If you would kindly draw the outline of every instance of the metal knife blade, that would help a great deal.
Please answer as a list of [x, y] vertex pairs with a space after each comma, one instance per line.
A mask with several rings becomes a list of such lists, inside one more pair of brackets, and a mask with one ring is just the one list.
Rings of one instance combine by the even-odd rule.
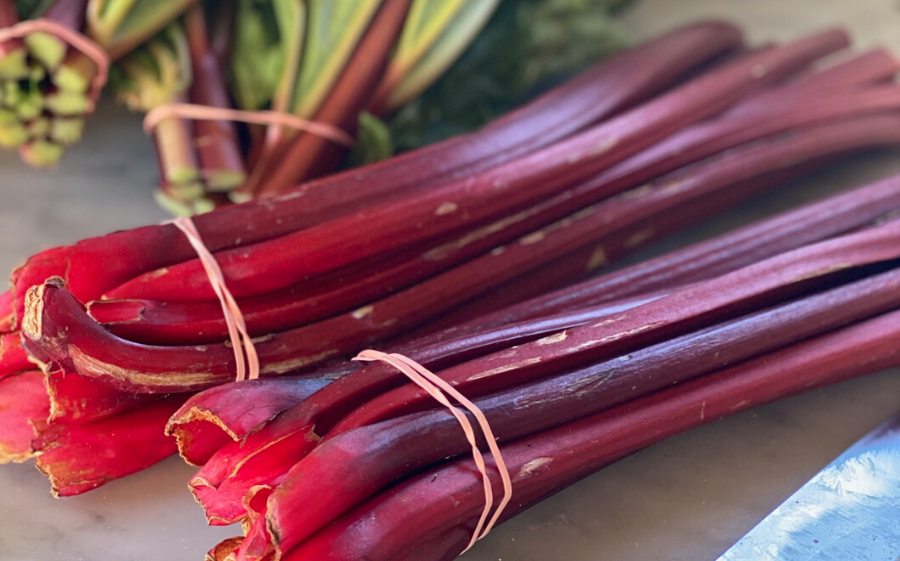
[[900, 413], [863, 438], [818, 474], [717, 560], [726, 561], [900, 561]]

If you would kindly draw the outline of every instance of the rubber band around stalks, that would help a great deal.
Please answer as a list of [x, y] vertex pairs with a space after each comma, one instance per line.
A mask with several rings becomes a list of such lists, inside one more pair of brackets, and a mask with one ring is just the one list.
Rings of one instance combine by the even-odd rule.
[[[369, 362], [380, 361], [391, 365], [447, 408], [460, 424], [472, 449], [473, 456], [476, 466], [482, 477], [485, 493], [485, 507], [468, 545], [463, 553], [468, 550], [479, 540], [486, 536], [496, 524], [500, 516], [512, 498], [512, 484], [510, 475], [487, 419], [478, 407], [447, 382], [406, 356], [394, 353], [390, 354], [372, 350], [364, 350], [352, 360]], [[493, 487], [488, 475], [483, 455], [478, 448], [475, 433], [471, 424], [460, 408], [451, 403], [447, 395], [452, 397], [474, 416], [481, 429], [503, 483], [504, 495], [490, 520], [487, 519], [493, 506]]]
[[226, 286], [223, 272], [216, 261], [213, 255], [204, 243], [194, 223], [189, 217], [176, 218], [171, 223], [184, 233], [191, 245], [197, 253], [203, 267], [208, 276], [211, 285], [221, 304], [235, 356], [237, 373], [236, 381], [259, 378], [260, 370], [258, 355], [253, 342], [247, 330], [243, 315], [235, 299]]
[[0, 30], [0, 42], [15, 38], [21, 38], [33, 33], [43, 32], [54, 35], [92, 60], [97, 66], [97, 72], [92, 81], [90, 91], [88, 112], [92, 111], [107, 81], [110, 67], [110, 60], [105, 50], [88, 37], [53, 21], [41, 19], [23, 21], [9, 27]]
[[211, 121], [220, 120], [262, 125], [279, 126], [303, 131], [347, 147], [353, 147], [355, 140], [350, 134], [335, 126], [305, 119], [286, 113], [274, 111], [249, 111], [183, 103], [169, 103], [154, 108], [147, 113], [144, 119], [143, 127], [146, 134], [152, 135], [158, 125], [164, 120], [173, 117], [191, 120], [206, 120]]

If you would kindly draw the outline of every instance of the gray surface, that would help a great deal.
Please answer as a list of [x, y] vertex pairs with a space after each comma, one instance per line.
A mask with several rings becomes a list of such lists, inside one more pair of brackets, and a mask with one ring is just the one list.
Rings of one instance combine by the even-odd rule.
[[[496, 530], [464, 558], [471, 561], [567, 559], [571, 561], [712, 560], [858, 438], [900, 407], [900, 375], [888, 372], [794, 398], [696, 430], [638, 453], [552, 498]], [[50, 497], [47, 482], [30, 464], [0, 467], [0, 559], [22, 561], [103, 561], [200, 560], [204, 551], [232, 531], [205, 528], [202, 516], [184, 486], [193, 470], [173, 458], [145, 472], [80, 497], [57, 501]], [[27, 171], [11, 154], [0, 154], [0, 270], [6, 271], [39, 249], [116, 229], [165, 219], [149, 198], [155, 175], [149, 144], [142, 136], [137, 120], [105, 105], [89, 127], [87, 140], [73, 150], [59, 170], [50, 174]], [[900, 14], [895, 0], [677, 0], [644, 0], [625, 19], [638, 34], [649, 34], [701, 17], [728, 16], [745, 25], [755, 40], [787, 38], [824, 25], [839, 23], [850, 27], [861, 44], [890, 43], [900, 53]], [[897, 152], [862, 158], [739, 210], [680, 238], [682, 243], [820, 194], [900, 172]]]

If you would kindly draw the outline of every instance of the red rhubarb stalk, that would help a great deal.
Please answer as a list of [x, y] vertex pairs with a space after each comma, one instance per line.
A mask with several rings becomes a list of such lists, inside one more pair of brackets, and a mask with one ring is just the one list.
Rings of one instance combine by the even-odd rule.
[[[352, 350], [376, 338], [398, 333], [432, 317], [461, 299], [468, 298], [538, 264], [540, 257], [560, 254], [559, 238], [583, 245], [586, 240], [578, 238], [571, 239], [570, 232], [581, 223], [577, 219], [562, 222], [499, 252], [494, 252], [435, 278], [357, 311], [304, 327], [273, 335], [257, 345], [264, 375], [280, 374], [300, 369]], [[48, 352], [67, 369], [92, 377], [99, 377], [119, 389], [147, 392], [191, 391], [224, 382], [234, 374], [233, 351], [223, 344], [198, 347], [152, 347], [131, 343], [112, 336], [87, 316], [82, 306], [55, 282], [34, 289], [30, 316], [41, 321], [31, 321], [26, 333], [38, 345], [31, 348], [40, 358], [41, 350]], [[684, 182], [664, 186], [641, 196], [667, 198], [690, 192]], [[885, 133], [896, 136], [900, 126], [884, 117], [875, 126], [884, 128]], [[819, 132], [814, 136], [826, 145], [849, 141], [842, 136], [836, 140]], [[856, 141], [870, 142], [875, 129], [868, 123], [860, 130], [870, 132]], [[581, 213], [582, 220], [594, 214]], [[618, 201], [628, 203], [628, 196]], [[798, 141], [797, 136], [786, 143]]]
[[[514, 478], [514, 501], [500, 520], [506, 520], [541, 499], [619, 459], [666, 438], [707, 423], [791, 395], [900, 364], [897, 342], [900, 313], [895, 312], [810, 340], [586, 418], [501, 447], [504, 458]], [[462, 459], [430, 470], [368, 501], [316, 534], [283, 559], [287, 561], [317, 560], [398, 559], [417, 546], [422, 556], [409, 556], [409, 560], [452, 559], [464, 549], [484, 502], [482, 484], [471, 460]], [[458, 535], [462, 529], [463, 540], [435, 540], [434, 535]], [[490, 470], [496, 489], [499, 485], [495, 470]]]
[[[347, 206], [348, 200], [363, 204], [366, 197], [383, 198], [393, 191], [403, 191], [455, 169], [468, 169], [487, 154], [502, 153], [520, 145], [534, 149], [554, 141], [637, 102], [667, 86], [684, 72], [710, 58], [740, 44], [740, 32], [732, 26], [718, 23], [689, 26], [602, 63], [582, 79], [566, 84], [508, 116], [503, 122], [479, 132], [457, 138], [372, 165], [304, 185], [297, 190], [266, 201], [233, 206], [193, 218], [207, 246], [213, 251], [250, 244], [284, 235], [325, 219], [329, 207], [344, 205], [337, 215], [360, 207]], [[105, 292], [143, 272], [195, 258], [196, 254], [179, 230], [171, 225], [145, 227], [81, 241], [73, 246], [48, 250], [33, 257], [14, 273], [16, 312], [22, 318], [25, 291], [52, 276], [61, 276], [76, 296], [84, 301], [98, 298]], [[566, 99], [567, 107], [576, 99], [584, 100], [573, 115], [562, 111], [554, 101]]]
[[15, 462], [23, 462], [33, 457], [32, 440], [35, 435], [33, 425], [45, 422], [49, 411], [49, 405], [44, 387], [44, 374], [38, 371], [26, 371], [3, 377], [0, 381], [0, 463]]
[[[809, 285], [799, 279], [811, 279], [853, 262], [866, 263], [863, 254], [880, 255], [876, 260], [893, 259], [898, 250], [887, 249], [895, 241], [900, 224], [890, 224], [874, 230], [790, 252], [719, 278], [682, 289], [668, 296], [599, 322], [565, 331], [560, 335], [521, 345], [510, 351], [502, 351], [449, 368], [437, 373], [468, 395], [474, 396], [543, 376], [563, 368], [616, 355], [732, 316], [738, 309], [752, 309], [773, 298], [780, 299]], [[234, 520], [234, 501], [220, 497], [269, 483], [283, 475], [286, 467], [301, 459], [327, 432], [338, 433], [432, 405], [417, 387], [406, 385], [374, 397], [374, 391], [383, 391], [392, 376], [383, 369], [358, 372], [346, 377], [273, 422], [238, 446], [230, 445], [216, 454], [191, 483], [196, 495], [207, 508], [211, 519]], [[868, 238], [878, 229], [884, 236], [877, 240]], [[347, 413], [355, 406], [354, 410], [337, 423], [342, 413]], [[589, 348], [596, 349], [588, 355], [583, 354]], [[278, 453], [274, 450], [273, 442], [278, 442]]]
[[[558, 255], [562, 248], [557, 240], [569, 240], [581, 245], [587, 240], [569, 235], [571, 231], [597, 212], [581, 213], [580, 220], [567, 220], [523, 239], [520, 243], [492, 253], [435, 278], [357, 311], [304, 327], [276, 334], [258, 344], [263, 375], [280, 374], [300, 369], [352, 350], [376, 338], [395, 334], [425, 321], [461, 299], [468, 298], [538, 264], [542, 258]], [[157, 392], [190, 391], [224, 382], [234, 374], [233, 351], [223, 344], [198, 347], [151, 347], [131, 343], [112, 336], [87, 316], [82, 306], [55, 281], [34, 289], [30, 314], [32, 318], [28, 335], [66, 369], [104, 380], [118, 389]], [[692, 192], [681, 181], [640, 195], [665, 200]], [[875, 125], [896, 136], [900, 126], [882, 117]], [[858, 141], [871, 142], [875, 129], [866, 124], [861, 130], [870, 132]], [[818, 131], [815, 137], [828, 145], [836, 140]], [[805, 144], [796, 137], [786, 143]], [[627, 204], [630, 197], [623, 197], [617, 202]], [[837, 141], [838, 145], [849, 140], [842, 136]], [[32, 345], [34, 351], [40, 359], [40, 349]], [[756, 162], [743, 158], [743, 165]], [[699, 180], [695, 185], [710, 186]]]
[[35, 439], [34, 446], [38, 452], [37, 467], [50, 478], [53, 492], [55, 496], [69, 496], [79, 494], [101, 486], [111, 481], [145, 469], [176, 453], [177, 449], [174, 440], [166, 436], [163, 431], [166, 421], [184, 402], [184, 396], [171, 396], [157, 401], [124, 414], [86, 425], [52, 425]]
[[179, 453], [191, 465], [202, 465], [219, 449], [229, 443], [237, 441], [253, 432], [284, 410], [306, 399], [331, 381], [326, 378], [283, 378], [272, 380], [254, 380], [222, 385], [193, 396], [171, 417], [166, 427], [166, 434], [177, 439]]
[[547, 294], [455, 328], [451, 332], [457, 335], [540, 316], [548, 313], [601, 304], [679, 285], [708, 279], [790, 250], [870, 225], [883, 217], [900, 209], [900, 176], [895, 176], [865, 187], [859, 188], [753, 224], [728, 234], [678, 250], [570, 287]]
[[[604, 322], [567, 331], [565, 337], [554, 344], [531, 343], [520, 346], [515, 352], [515, 380], [519, 382], [541, 376], [555, 368], [563, 368], [577, 364], [585, 358], [624, 353], [636, 345], [654, 341], [685, 329], [695, 329], [730, 311], [759, 305], [772, 295], [801, 290], [807, 282], [836, 271], [879, 261], [895, 259], [887, 246], [896, 242], [900, 229], [900, 222], [895, 221], [872, 229], [797, 249], [707, 281], [697, 283], [672, 292], [669, 296], [649, 303]], [[469, 396], [481, 395], [510, 382], [509, 358], [497, 353], [444, 371], [439, 375]], [[372, 400], [346, 417], [341, 423], [341, 431], [377, 420], [430, 405], [425, 395], [409, 384]]]
[[22, 346], [22, 340], [20, 331], [11, 333], [0, 335], [0, 379], [8, 375], [15, 374], [23, 371], [35, 369], [35, 364], [30, 361], [27, 354]]
[[[844, 325], [888, 312], [900, 305], [900, 271], [892, 271], [807, 298], [639, 350], [619, 358], [479, 401], [477, 405], [489, 420], [495, 436], [501, 440], [512, 440], [559, 425], [665, 388]], [[288, 551], [329, 522], [387, 486], [435, 462], [463, 452], [466, 443], [453, 419], [445, 411], [401, 418], [342, 433], [336, 427], [318, 447], [294, 466], [268, 500], [266, 517], [253, 526], [242, 549], [247, 559], [263, 558], [259, 539], [270, 533], [281, 553]]]
[[85, 424], [101, 420], [130, 411], [137, 407], [156, 400], [157, 396], [137, 394], [116, 390], [96, 380], [68, 372], [56, 370], [46, 373], [45, 385], [51, 406], [48, 421], [58, 424]]
[[[245, 177], [242, 157], [234, 124], [227, 121], [215, 121], [199, 120], [194, 122], [194, 141], [205, 185], [213, 191], [226, 190], [236, 187], [242, 183]], [[231, 108], [231, 102], [222, 72], [217, 59], [209, 44], [203, 6], [197, 5], [186, 12], [184, 18], [185, 32], [187, 37], [193, 73], [190, 94], [191, 102], [206, 106], [222, 108]]]
[[[373, 275], [370, 267], [362, 267], [358, 272], [336, 275], [340, 281], [327, 275], [314, 282], [307, 282], [259, 297], [242, 299], [239, 303], [252, 334], [260, 335], [294, 327], [344, 312], [416, 282], [434, 273], [515, 238], [577, 209], [578, 203], [590, 193], [615, 185], [617, 190], [639, 185], [665, 171], [734, 146], [733, 142], [744, 143], [766, 134], [825, 118], [832, 119], [840, 115], [832, 111], [838, 108], [845, 115], [851, 114], [855, 105], [862, 113], [900, 107], [900, 88], [866, 91], [859, 99], [859, 105], [843, 96], [841, 103], [818, 104], [824, 112], [807, 106], [763, 119], [762, 123], [778, 123], [774, 126], [755, 127], [744, 120], [735, 120], [723, 130], [740, 131], [740, 135], [726, 132], [722, 138], [727, 142], [710, 143], [708, 131], [714, 127], [719, 135], [722, 127], [699, 126], [703, 134], [678, 134], [672, 139], [686, 137], [686, 141], [666, 142], [624, 162], [602, 177], [497, 223], [492, 224], [391, 268], [383, 268]], [[159, 302], [144, 300], [102, 300], [89, 304], [90, 314], [118, 335], [133, 341], [151, 344], [198, 343], [212, 342], [226, 338], [227, 330], [217, 302]], [[700, 143], [700, 151], [690, 149], [692, 143]]]
[[[687, 125], [722, 110], [753, 89], [846, 44], [846, 35], [831, 31], [788, 46], [777, 48], [695, 79], [684, 86], [572, 138], [479, 175], [470, 180], [454, 182], [399, 202], [376, 206], [330, 222], [251, 247], [216, 254], [230, 290], [238, 297], [264, 293], [378, 254], [403, 247], [483, 221], [557, 193], [621, 161]], [[195, 260], [142, 275], [108, 293], [111, 298], [142, 298], [164, 300], [210, 300], [215, 298], [199, 262]]]
[[14, 296], [12, 290], [9, 290], [0, 294], [0, 334], [10, 333], [15, 330], [15, 326], [14, 305], [13, 306]]

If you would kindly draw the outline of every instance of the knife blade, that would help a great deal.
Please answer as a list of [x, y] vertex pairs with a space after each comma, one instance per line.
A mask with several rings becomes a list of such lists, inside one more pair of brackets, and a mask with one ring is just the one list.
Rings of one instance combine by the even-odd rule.
[[717, 560], [726, 561], [900, 561], [900, 413], [864, 437], [813, 478]]

